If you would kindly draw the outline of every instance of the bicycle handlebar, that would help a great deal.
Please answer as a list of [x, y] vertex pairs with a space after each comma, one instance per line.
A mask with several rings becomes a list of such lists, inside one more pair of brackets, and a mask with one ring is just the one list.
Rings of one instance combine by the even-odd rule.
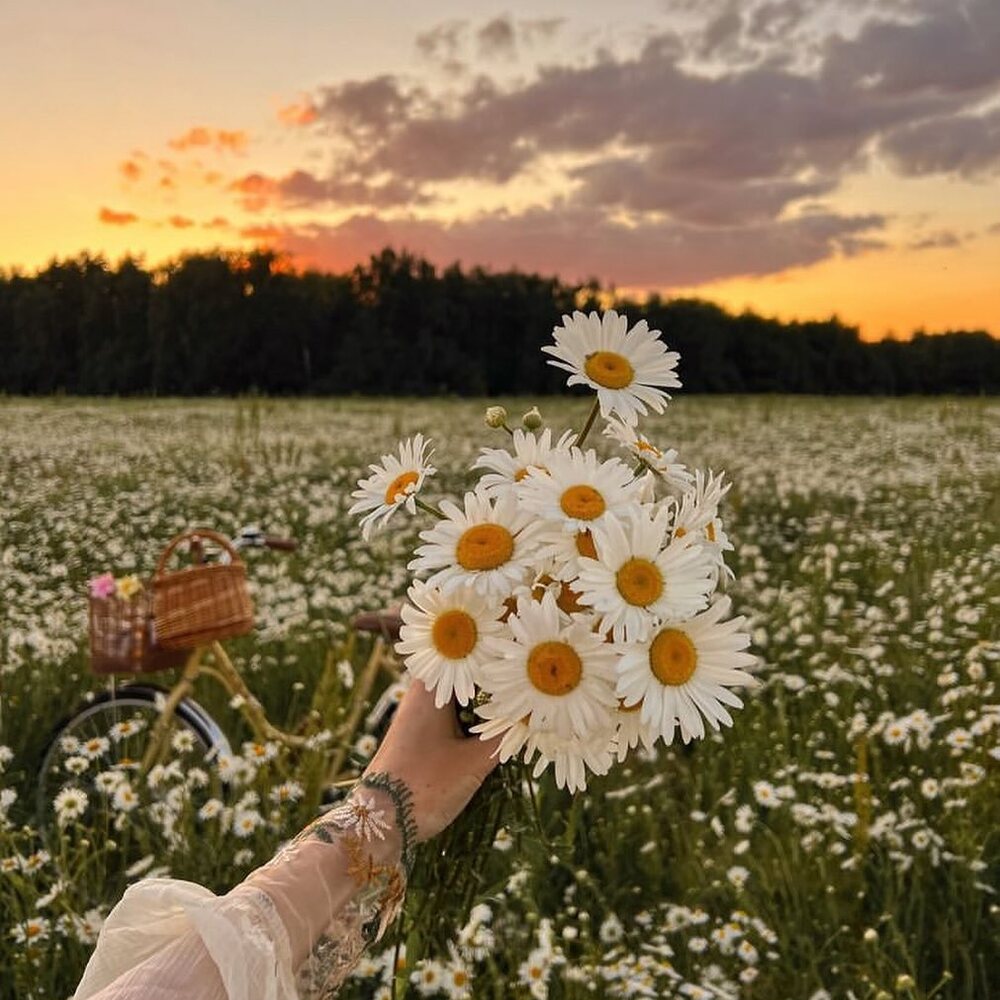
[[238, 549], [253, 547], [264, 547], [279, 551], [295, 551], [299, 544], [294, 538], [266, 535], [256, 526], [248, 526], [241, 530], [233, 541], [233, 545]]
[[282, 551], [295, 551], [298, 546], [298, 542], [294, 539], [289, 537], [269, 536], [265, 536], [264, 545], [271, 549]]

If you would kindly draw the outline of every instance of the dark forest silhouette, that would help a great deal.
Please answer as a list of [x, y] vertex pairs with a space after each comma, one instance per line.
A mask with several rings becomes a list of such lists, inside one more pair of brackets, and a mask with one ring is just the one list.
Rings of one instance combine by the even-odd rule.
[[[539, 394], [561, 391], [566, 376], [540, 361], [539, 351], [565, 312], [598, 309], [608, 300], [596, 281], [579, 286], [537, 275], [452, 266], [442, 270], [415, 256], [387, 249], [346, 274], [294, 273], [275, 252], [188, 254], [163, 267], [148, 270], [131, 257], [112, 268], [103, 257], [86, 254], [51, 264], [34, 275], [0, 271], [0, 392], [20, 394], [236, 394], [251, 390], [273, 394]], [[619, 298], [614, 304], [632, 323], [644, 317], [680, 355], [684, 391], [882, 394], [931, 393], [997, 393], [1000, 388], [1000, 341], [981, 330], [916, 335], [909, 341], [861, 342], [857, 329], [837, 320], [784, 323], [748, 312], [735, 316], [706, 300], [651, 298], [643, 305]]]

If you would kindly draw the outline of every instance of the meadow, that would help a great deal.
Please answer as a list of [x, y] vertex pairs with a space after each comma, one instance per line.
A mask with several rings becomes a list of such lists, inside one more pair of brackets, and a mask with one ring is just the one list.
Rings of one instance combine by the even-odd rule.
[[[531, 810], [512, 805], [478, 872], [475, 897], [435, 900], [451, 928], [448, 942], [421, 943], [419, 921], [403, 916], [411, 956], [386, 938], [340, 994], [348, 998], [423, 996], [492, 998], [675, 997], [763, 1000], [989, 999], [1000, 992], [1000, 403], [990, 399], [865, 399], [685, 396], [679, 393], [664, 415], [644, 421], [644, 431], [690, 466], [725, 470], [734, 483], [721, 511], [732, 542], [733, 610], [749, 618], [761, 682], [731, 727], [696, 744], [635, 756], [574, 798], [545, 779], [529, 785]], [[114, 837], [69, 814], [43, 838], [34, 827], [35, 774], [50, 731], [69, 710], [111, 682], [90, 673], [86, 653], [86, 581], [104, 570], [148, 576], [165, 541], [189, 524], [233, 533], [247, 522], [299, 540], [297, 553], [247, 555], [258, 619], [256, 634], [231, 644], [250, 686], [278, 725], [300, 718], [354, 612], [383, 606], [406, 591], [406, 559], [424, 522], [397, 514], [390, 529], [367, 544], [347, 512], [356, 479], [400, 438], [421, 430], [435, 441], [433, 497], [469, 485], [467, 469], [481, 445], [502, 446], [502, 434], [483, 426], [484, 400], [26, 400], [0, 401], [0, 998], [63, 1000], [73, 992], [103, 918], [129, 882], [156, 874], [191, 879], [224, 893], [315, 814], [310, 760], [291, 772], [244, 744], [250, 732], [222, 692], [208, 685], [196, 694], [243, 752], [234, 797], [200, 817], [191, 804], [202, 787], [189, 747], [175, 747], [179, 765], [160, 776], [175, 808], [117, 810]], [[589, 399], [539, 400], [547, 426], [580, 426]], [[335, 698], [349, 699], [353, 671], [338, 667]], [[361, 737], [349, 750], [361, 764], [373, 741]], [[495, 400], [519, 416], [532, 400]]]

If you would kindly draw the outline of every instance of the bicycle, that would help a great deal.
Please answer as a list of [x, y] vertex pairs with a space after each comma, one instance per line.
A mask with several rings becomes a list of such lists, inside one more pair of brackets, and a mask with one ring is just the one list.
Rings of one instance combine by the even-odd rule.
[[[330, 649], [308, 713], [293, 732], [273, 725], [260, 701], [254, 696], [220, 640], [193, 647], [187, 655], [175, 684], [170, 689], [151, 682], [133, 682], [119, 686], [113, 674], [109, 688], [74, 710], [54, 727], [43, 752], [36, 797], [36, 820], [40, 830], [49, 823], [57, 788], [65, 787], [70, 756], [88, 760], [85, 770], [77, 764], [76, 785], [82, 785], [84, 775], [93, 782], [109, 772], [130, 772], [141, 783], [164, 761], [170, 749], [200, 750], [199, 765], [233, 759], [233, 750], [224, 729], [191, 694], [202, 675], [220, 683], [255, 735], [254, 747], [266, 755], [268, 743], [279, 743], [293, 751], [308, 749], [323, 751], [315, 733], [326, 716], [331, 686], [340, 658], [352, 659], [358, 633], [369, 633], [373, 638], [371, 649], [351, 691], [350, 709], [332, 736], [329, 760], [321, 790], [323, 805], [328, 807], [354, 778], [345, 764], [378, 677], [385, 672], [394, 683], [364, 721], [369, 732], [383, 726], [398, 695], [401, 667], [392, 649], [401, 623], [397, 609], [357, 614], [342, 650]], [[290, 552], [298, 546], [295, 540], [268, 536], [255, 527], [247, 527], [230, 543], [234, 549], [265, 548]], [[216, 767], [201, 770], [213, 776], [201, 797], [215, 796], [225, 800], [230, 782]], [[196, 540], [190, 551], [197, 563], [221, 557]], [[97, 772], [97, 758], [105, 771]], [[108, 795], [110, 788], [97, 788]]]

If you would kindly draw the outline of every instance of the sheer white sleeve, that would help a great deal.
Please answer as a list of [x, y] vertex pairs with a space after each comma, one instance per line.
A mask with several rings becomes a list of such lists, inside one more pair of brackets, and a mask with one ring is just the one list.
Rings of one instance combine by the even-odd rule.
[[264, 864], [222, 897], [194, 882], [168, 878], [150, 878], [131, 885], [108, 917], [72, 1000], [258, 1000], [318, 1000], [332, 996], [370, 944], [378, 940], [400, 910], [412, 861], [416, 832], [409, 809], [409, 793], [404, 784], [378, 773], [364, 778], [342, 804], [314, 820]]

